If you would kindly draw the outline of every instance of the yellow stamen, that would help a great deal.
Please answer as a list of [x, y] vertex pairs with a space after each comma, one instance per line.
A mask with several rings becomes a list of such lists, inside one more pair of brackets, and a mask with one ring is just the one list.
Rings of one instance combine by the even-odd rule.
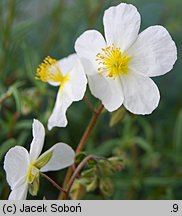
[[44, 82], [56, 82], [60, 83], [64, 81], [64, 77], [65, 78], [61, 72], [60, 68], [56, 65], [57, 61], [49, 56], [47, 56], [39, 66], [37, 69], [37, 72], [35, 78]]
[[128, 65], [131, 57], [121, 52], [120, 48], [118, 48], [112, 45], [105, 48], [102, 48], [102, 51], [96, 55], [96, 60], [100, 66], [98, 69], [99, 75], [102, 76], [105, 72], [108, 77], [114, 78], [120, 75], [124, 75], [128, 74]]

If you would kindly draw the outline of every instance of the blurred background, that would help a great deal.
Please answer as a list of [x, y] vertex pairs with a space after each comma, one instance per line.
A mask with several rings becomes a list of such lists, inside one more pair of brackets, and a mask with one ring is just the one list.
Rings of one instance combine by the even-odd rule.
[[[74, 52], [74, 42], [81, 33], [88, 29], [96, 29], [103, 32], [102, 18], [104, 10], [111, 6], [116, 5], [123, 1], [117, 0], [34, 0], [29, 1], [21, 0], [0, 0], [0, 7], [0, 125], [0, 199], [8, 199], [9, 189], [3, 168], [4, 156], [8, 149], [16, 145], [21, 145], [28, 149], [32, 139], [31, 127], [33, 118], [39, 119], [46, 128], [47, 121], [54, 105], [57, 92], [57, 88], [41, 82], [34, 79], [37, 66], [48, 55], [58, 60]], [[93, 191], [84, 194], [81, 199], [182, 199], [182, 90], [182, 75], [181, 71], [182, 65], [182, 15], [181, 11], [182, 5], [182, 0], [132, 0], [124, 2], [134, 4], [142, 15], [142, 30], [151, 25], [160, 24], [167, 28], [177, 45], [178, 51], [178, 59], [172, 71], [164, 76], [158, 77], [154, 79], [160, 89], [161, 97], [159, 106], [150, 116], [136, 116], [129, 113], [123, 108], [112, 114], [104, 112], [94, 130], [87, 144], [86, 152], [105, 157], [117, 156], [122, 158], [125, 169], [112, 175], [108, 185], [109, 191], [104, 194], [103, 188], [95, 187]], [[66, 142], [75, 149], [92, 114], [84, 100], [73, 104], [68, 111], [69, 124], [67, 128], [54, 128], [50, 131], [46, 130], [45, 150], [60, 141]], [[37, 197], [27, 197], [31, 199], [57, 199], [59, 192], [48, 182], [41, 178], [40, 192]], [[66, 170], [47, 174], [62, 185]], [[87, 96], [96, 106], [96, 101], [87, 89]]]

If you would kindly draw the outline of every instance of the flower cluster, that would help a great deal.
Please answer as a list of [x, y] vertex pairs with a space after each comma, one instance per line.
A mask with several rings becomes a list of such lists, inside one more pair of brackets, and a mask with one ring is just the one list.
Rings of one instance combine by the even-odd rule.
[[[111, 7], [105, 11], [103, 19], [105, 38], [97, 30], [89, 30], [83, 33], [75, 42], [75, 53], [58, 61], [48, 56], [38, 67], [35, 78], [51, 85], [59, 87], [55, 104], [53, 111], [48, 121], [48, 129], [50, 130], [54, 127], [65, 127], [67, 124], [66, 112], [72, 102], [82, 100], [86, 91], [87, 81], [91, 92], [96, 98], [100, 99], [106, 110], [113, 112], [123, 105], [129, 111], [135, 114], [149, 114], [158, 106], [160, 95], [158, 88], [150, 77], [160, 76], [168, 72], [172, 69], [177, 57], [177, 50], [174, 42], [168, 32], [164, 27], [158, 25], [149, 27], [139, 34], [141, 19], [139, 12], [133, 5], [122, 3], [117, 6]], [[40, 156], [43, 146], [45, 133], [43, 125], [37, 120], [33, 121], [33, 139], [30, 149], [30, 153], [23, 147], [17, 146], [9, 150], [5, 157], [4, 166], [6, 173], [8, 182], [12, 191], [8, 199], [26, 199], [28, 189], [33, 196], [37, 194], [39, 186], [39, 176], [41, 172], [59, 170], [69, 166], [74, 163], [74, 151], [66, 144], [62, 143], [58, 143]]]

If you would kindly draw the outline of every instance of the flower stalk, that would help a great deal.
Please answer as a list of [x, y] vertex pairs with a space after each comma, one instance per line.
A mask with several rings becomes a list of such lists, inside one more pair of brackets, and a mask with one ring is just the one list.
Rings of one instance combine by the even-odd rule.
[[75, 180], [79, 174], [82, 168], [87, 164], [89, 160], [90, 160], [95, 158], [91, 155], [88, 156], [78, 165], [73, 174], [69, 182], [67, 191], [66, 191], [65, 195], [65, 199], [68, 199], [69, 193], [73, 184]]
[[82, 137], [80, 141], [76, 150], [76, 154], [77, 154], [82, 151], [85, 146], [88, 139], [91, 133], [91, 132], [96, 124], [96, 123], [98, 119], [98, 118], [102, 112], [104, 108], [105, 107], [101, 104], [95, 112], [94, 112], [92, 117]]
[[55, 187], [61, 192], [66, 193], [66, 191], [55, 182], [55, 181], [45, 174], [41, 172], [40, 171], [40, 175], [46, 179]]
[[86, 103], [92, 112], [95, 113], [95, 109], [87, 96], [84, 96], [84, 99]]
[[[84, 132], [82, 137], [78, 145], [76, 150], [76, 154], [80, 153], [84, 148], [91, 133], [93, 129], [96, 124], [96, 123], [104, 108], [105, 107], [101, 104], [93, 113], [92, 117], [85, 131]], [[63, 185], [64, 190], [67, 186], [73, 172], [73, 171], [72, 167], [69, 167], [69, 168], [66, 175]], [[64, 193], [60, 193], [58, 200], [59, 199], [63, 199], [65, 198], [65, 194]]]

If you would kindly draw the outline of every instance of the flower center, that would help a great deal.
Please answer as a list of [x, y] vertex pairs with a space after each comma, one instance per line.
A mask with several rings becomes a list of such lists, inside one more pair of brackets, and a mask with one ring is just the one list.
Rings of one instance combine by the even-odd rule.
[[27, 181], [29, 185], [29, 192], [32, 196], [36, 196], [38, 192], [39, 188], [39, 174], [40, 176], [39, 170], [36, 166], [35, 167], [33, 163], [31, 164], [30, 165], [27, 175]]
[[33, 183], [34, 180], [39, 177], [39, 169], [32, 164], [31, 164], [28, 171], [27, 176], [27, 180], [29, 184]]
[[100, 66], [98, 69], [98, 71], [101, 76], [102, 76], [105, 72], [108, 77], [115, 78], [120, 75], [124, 75], [128, 74], [128, 65], [131, 57], [121, 52], [120, 48], [118, 48], [113, 45], [111, 46], [107, 46], [106, 48], [102, 48], [102, 52], [98, 53], [96, 56], [96, 60]]
[[61, 72], [60, 68], [56, 65], [57, 61], [49, 56], [45, 58], [41, 64], [40, 63], [38, 69], [37, 67], [37, 72], [35, 78], [44, 82], [54, 82], [61, 83], [65, 81], [65, 77], [68, 77], [63, 75]]

